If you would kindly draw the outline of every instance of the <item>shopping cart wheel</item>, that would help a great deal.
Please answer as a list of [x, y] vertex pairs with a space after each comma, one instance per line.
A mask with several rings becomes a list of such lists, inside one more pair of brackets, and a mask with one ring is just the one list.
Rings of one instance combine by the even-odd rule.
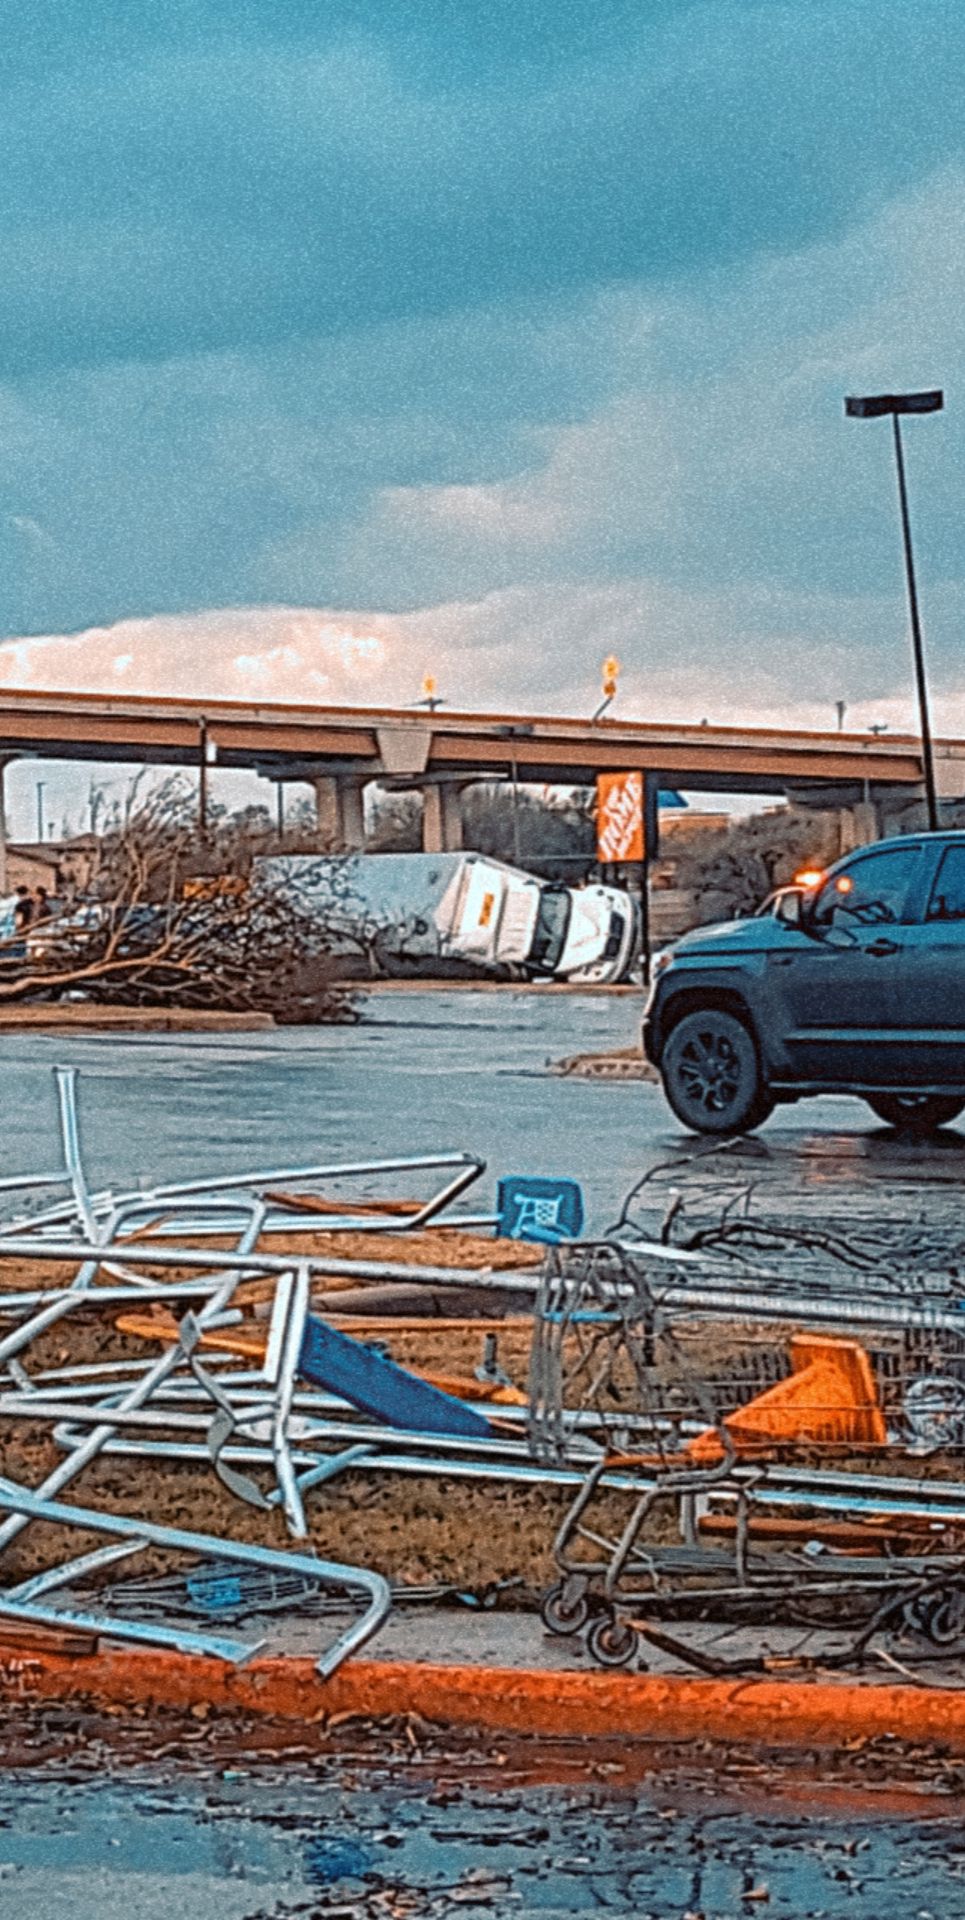
[[585, 1625], [589, 1616], [589, 1603], [585, 1590], [568, 1591], [570, 1583], [564, 1580], [549, 1588], [543, 1597], [540, 1610], [542, 1622], [549, 1632], [559, 1635], [570, 1635], [580, 1632]]
[[947, 1589], [931, 1597], [921, 1609], [923, 1629], [934, 1645], [947, 1648], [960, 1644], [965, 1634], [965, 1595], [961, 1590]]
[[587, 1634], [586, 1644], [591, 1656], [601, 1665], [609, 1667], [621, 1667], [627, 1665], [633, 1658], [637, 1650], [638, 1636], [634, 1628], [626, 1621], [607, 1615], [600, 1615], [593, 1622]]

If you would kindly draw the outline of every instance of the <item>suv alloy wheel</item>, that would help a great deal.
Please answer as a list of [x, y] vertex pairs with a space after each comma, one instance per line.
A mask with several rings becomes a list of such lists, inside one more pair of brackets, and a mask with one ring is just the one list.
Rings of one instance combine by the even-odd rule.
[[665, 1094], [678, 1120], [695, 1131], [722, 1135], [743, 1132], [760, 1125], [769, 1115], [774, 1105], [763, 1082], [754, 1040], [742, 1022], [726, 1011], [711, 1008], [686, 1014], [670, 1032], [663, 1052], [661, 1070]]

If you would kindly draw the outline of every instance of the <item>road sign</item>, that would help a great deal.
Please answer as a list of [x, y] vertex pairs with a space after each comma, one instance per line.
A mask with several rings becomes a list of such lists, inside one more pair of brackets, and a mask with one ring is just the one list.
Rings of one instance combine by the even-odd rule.
[[641, 862], [645, 851], [644, 828], [644, 780], [641, 770], [600, 774], [597, 780], [597, 857], [601, 864]]

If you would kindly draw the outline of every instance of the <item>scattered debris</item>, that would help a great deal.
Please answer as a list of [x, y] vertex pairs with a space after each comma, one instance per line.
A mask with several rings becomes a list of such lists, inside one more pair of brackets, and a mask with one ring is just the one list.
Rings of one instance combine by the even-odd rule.
[[[760, 1227], [746, 1190], [683, 1244], [643, 1238], [626, 1207], [613, 1237], [548, 1253], [536, 1309], [531, 1376], [530, 1437], [534, 1452], [549, 1462], [569, 1457], [574, 1431], [601, 1449], [555, 1538], [558, 1578], [543, 1597], [542, 1620], [553, 1634], [585, 1634], [588, 1652], [602, 1666], [638, 1664], [647, 1642], [707, 1674], [863, 1664], [877, 1635], [915, 1635], [918, 1659], [934, 1658], [937, 1645], [965, 1649], [965, 1421], [965, 1334], [955, 1276], [935, 1268], [894, 1278], [839, 1226], [783, 1229], [773, 1215]], [[838, 1642], [794, 1659], [772, 1657], [763, 1635], [788, 1624], [833, 1630]], [[700, 1621], [757, 1629], [726, 1659], [707, 1654]], [[623, 1507], [614, 1513], [611, 1491], [622, 1475]], [[681, 1203], [668, 1216], [675, 1225], [687, 1211]]]
[[[873, 1660], [905, 1675], [965, 1650], [965, 1337], [955, 1248], [920, 1220], [902, 1263], [883, 1258], [873, 1222], [783, 1217], [734, 1166], [674, 1170], [675, 1190], [654, 1233], [637, 1186], [605, 1239], [583, 1240], [583, 1198], [575, 1181], [502, 1179], [494, 1213], [453, 1212], [484, 1166], [468, 1153], [249, 1172], [118, 1194], [92, 1192], [83, 1167], [73, 1071], [57, 1069], [63, 1161], [54, 1172], [0, 1183], [14, 1214], [0, 1236], [0, 1417], [18, 1433], [23, 1479], [8, 1453], [0, 1488], [0, 1552], [17, 1544], [22, 1576], [0, 1592], [0, 1616], [37, 1632], [113, 1637], [245, 1661], [262, 1642], [224, 1629], [258, 1615], [336, 1616], [335, 1640], [317, 1659], [323, 1676], [376, 1633], [393, 1601], [517, 1602], [536, 1581], [532, 1563], [467, 1578], [449, 1562], [444, 1579], [394, 1580], [372, 1566], [365, 1517], [390, 1475], [439, 1487], [441, 1529], [458, 1483], [534, 1491], [548, 1535], [562, 1499], [553, 1551], [558, 1577], [543, 1599], [543, 1622], [554, 1635], [581, 1635], [597, 1665], [640, 1664], [644, 1650], [707, 1674], [832, 1671]], [[503, 1314], [477, 1322], [476, 1363], [439, 1367], [418, 1357], [418, 1317], [336, 1318], [316, 1303], [340, 1283], [377, 1300], [403, 1279], [409, 1292], [515, 1301], [529, 1354], [529, 1394], [495, 1345]], [[265, 1530], [255, 1540], [173, 1523], [152, 1508], [152, 1491], [171, 1473], [199, 1474]], [[326, 1503], [341, 1476], [352, 1475], [357, 1564], [309, 1552], [309, 1503]], [[111, 1457], [136, 1463], [140, 1498], [134, 1512], [98, 1501], [94, 1467]], [[70, 1558], [58, 1544], [27, 1572], [20, 1542], [37, 1521], [85, 1536]], [[424, 1201], [381, 1197], [384, 1185], [435, 1181]], [[105, 1585], [117, 1562], [145, 1554], [142, 1572]], [[99, 1339], [79, 1356], [71, 1334], [94, 1326]], [[448, 1247], [473, 1245], [467, 1264], [445, 1264]], [[710, 1624], [744, 1636], [716, 1649]], [[440, 1254], [430, 1265], [418, 1256], [426, 1232]], [[337, 1191], [353, 1183], [365, 1195], [353, 1208]], [[65, 1490], [83, 1474], [85, 1499], [74, 1503]], [[381, 1257], [408, 1241], [414, 1260]], [[353, 1258], [330, 1251], [352, 1235]]]

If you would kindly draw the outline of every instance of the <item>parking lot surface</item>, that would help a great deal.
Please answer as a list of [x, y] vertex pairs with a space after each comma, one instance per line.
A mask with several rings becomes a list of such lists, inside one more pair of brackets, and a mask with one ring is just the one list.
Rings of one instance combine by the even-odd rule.
[[[654, 1084], [556, 1078], [546, 1067], [566, 1055], [631, 1046], [638, 1036], [641, 1002], [636, 996], [493, 994], [443, 991], [367, 995], [357, 1026], [290, 1028], [264, 1034], [52, 1036], [7, 1032], [0, 1039], [0, 1167], [4, 1173], [42, 1168], [57, 1160], [52, 1066], [73, 1062], [81, 1072], [81, 1118], [85, 1156], [95, 1185], [122, 1185], [194, 1177], [200, 1172], [423, 1153], [449, 1147], [480, 1153], [488, 1163], [487, 1182], [473, 1193], [490, 1200], [497, 1175], [521, 1172], [575, 1176], [584, 1187], [591, 1230], [605, 1228], [630, 1184], [660, 1161], [706, 1152], [707, 1143], [682, 1133]], [[950, 1129], [935, 1146], [905, 1147], [857, 1099], [825, 1098], [778, 1110], [756, 1137], [769, 1164], [807, 1182], [890, 1186], [898, 1173], [948, 1187], [965, 1170], [965, 1133]]]

